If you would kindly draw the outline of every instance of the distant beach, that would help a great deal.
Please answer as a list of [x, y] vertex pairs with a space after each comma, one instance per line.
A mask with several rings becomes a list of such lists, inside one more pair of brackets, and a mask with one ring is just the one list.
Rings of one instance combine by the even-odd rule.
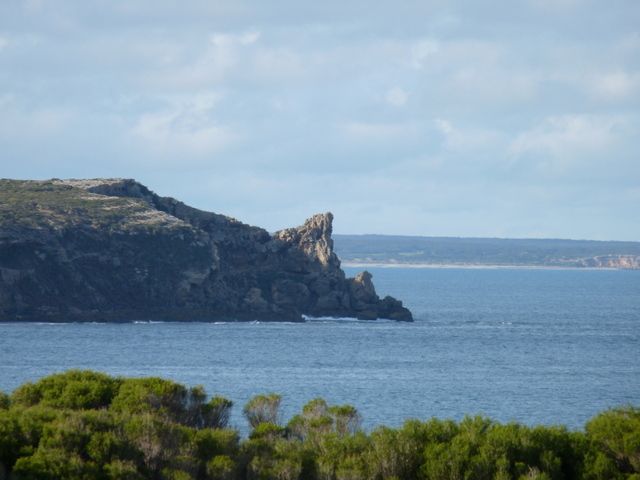
[[603, 270], [607, 271], [616, 270], [627, 270], [629, 269], [605, 267], [585, 267], [563, 266], [524, 265], [507, 265], [485, 264], [439, 264], [417, 263], [394, 263], [374, 262], [370, 263], [366, 262], [341, 262], [342, 267], [359, 268], [406, 268], [429, 269], [524, 269], [547, 270]]

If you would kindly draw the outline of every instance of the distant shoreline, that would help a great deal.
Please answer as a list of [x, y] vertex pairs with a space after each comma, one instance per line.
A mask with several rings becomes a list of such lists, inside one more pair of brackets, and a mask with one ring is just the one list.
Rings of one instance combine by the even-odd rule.
[[357, 268], [375, 267], [376, 268], [400, 268], [423, 269], [516, 269], [539, 270], [574, 270], [585, 271], [590, 270], [607, 271], [638, 270], [636, 269], [607, 267], [587, 267], [565, 266], [526, 265], [511, 265], [489, 264], [442, 264], [420, 263], [396, 263], [374, 262], [354, 262], [344, 261], [340, 264], [344, 267]]
[[538, 239], [509, 239], [387, 236], [381, 235], [334, 235], [334, 248], [339, 257], [343, 259], [345, 265], [414, 268], [454, 268], [511, 269], [515, 268], [528, 269], [573, 269], [640, 270], [640, 242], [607, 242], [576, 240]]

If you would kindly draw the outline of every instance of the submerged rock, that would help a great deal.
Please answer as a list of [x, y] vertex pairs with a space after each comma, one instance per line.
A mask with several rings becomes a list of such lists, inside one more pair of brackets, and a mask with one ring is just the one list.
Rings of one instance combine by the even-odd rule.
[[172, 198], [160, 197], [138, 182], [126, 179], [32, 181], [0, 180], [0, 321], [98, 321], [163, 320], [301, 320], [303, 316], [345, 316], [366, 319], [384, 318], [412, 321], [411, 313], [392, 297], [379, 298], [367, 271], [347, 280], [333, 249], [331, 213], [316, 214], [299, 227], [282, 230], [271, 235], [264, 229], [247, 225], [229, 217], [192, 208]]

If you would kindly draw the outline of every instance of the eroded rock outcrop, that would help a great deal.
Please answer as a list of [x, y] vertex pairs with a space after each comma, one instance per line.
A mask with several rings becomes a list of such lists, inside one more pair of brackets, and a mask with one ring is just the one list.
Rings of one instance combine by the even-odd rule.
[[636, 270], [640, 269], [640, 256], [636, 255], [603, 255], [579, 259], [575, 262], [580, 266], [591, 268], [601, 268], [624, 269], [631, 269]]
[[333, 250], [331, 213], [314, 215], [300, 227], [283, 230], [271, 235], [263, 229], [247, 225], [229, 217], [192, 208], [177, 200], [156, 195], [143, 185], [128, 179], [34, 181], [0, 180], [0, 321], [124, 321], [148, 319], [169, 320], [301, 320], [303, 315], [412, 320], [411, 314], [399, 301], [389, 297], [379, 299], [367, 271], [352, 279], [347, 279]]

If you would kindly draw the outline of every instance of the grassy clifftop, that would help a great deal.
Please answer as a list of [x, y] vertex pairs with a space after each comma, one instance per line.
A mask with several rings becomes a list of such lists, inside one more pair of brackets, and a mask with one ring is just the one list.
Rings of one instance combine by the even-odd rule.
[[43, 228], [57, 230], [73, 226], [84, 226], [88, 228], [104, 228], [123, 231], [141, 229], [151, 229], [159, 227], [190, 227], [187, 223], [152, 207], [141, 199], [101, 195], [93, 193], [72, 182], [58, 180], [36, 181], [0, 179], [0, 228], [11, 225], [29, 228]]

